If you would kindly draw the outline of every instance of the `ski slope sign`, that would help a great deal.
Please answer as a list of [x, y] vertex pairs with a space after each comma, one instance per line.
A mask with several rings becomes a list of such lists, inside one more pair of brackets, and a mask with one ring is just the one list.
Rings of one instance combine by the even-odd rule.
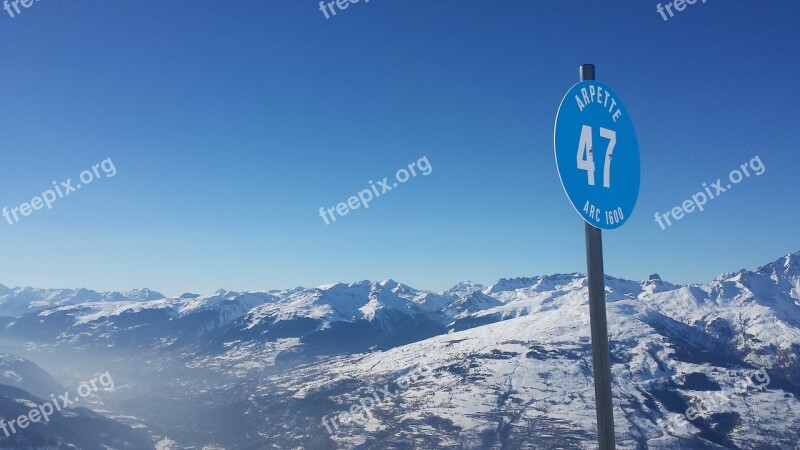
[[593, 80], [579, 82], [568, 91], [562, 101], [557, 114], [554, 133], [555, 155], [558, 173], [565, 191], [576, 211], [590, 224], [600, 229], [614, 229], [623, 225], [631, 215], [638, 197], [640, 185], [640, 160], [638, 144], [633, 124], [627, 111], [619, 96], [605, 84]]

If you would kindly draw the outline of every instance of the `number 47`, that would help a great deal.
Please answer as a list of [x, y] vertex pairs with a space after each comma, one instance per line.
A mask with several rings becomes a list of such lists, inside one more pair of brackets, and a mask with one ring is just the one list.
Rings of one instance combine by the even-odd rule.
[[[592, 148], [592, 127], [587, 125], [583, 125], [577, 153], [577, 168], [583, 170], [587, 171], [588, 181], [588, 185], [595, 186], [595, 166]], [[616, 132], [605, 128], [600, 127], [600, 136], [609, 140], [609, 144], [606, 151], [603, 176], [603, 186], [610, 189], [610, 167], [614, 148], [616, 144]]]

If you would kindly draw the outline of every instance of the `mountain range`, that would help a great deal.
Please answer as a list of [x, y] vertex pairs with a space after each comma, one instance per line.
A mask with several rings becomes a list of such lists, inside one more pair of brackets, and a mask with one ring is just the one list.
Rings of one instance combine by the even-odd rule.
[[[418, 290], [392, 280], [332, 284], [318, 287], [256, 292], [218, 291], [209, 295], [185, 294], [171, 299], [149, 289], [104, 293], [83, 289], [0, 288], [0, 349], [41, 365], [49, 374], [29, 388], [40, 395], [61, 383], [68, 387], [97, 372], [110, 371], [121, 387], [97, 400], [110, 419], [148, 433], [156, 448], [447, 448], [592, 448], [596, 438], [586, 275], [574, 273], [500, 280], [488, 286], [465, 281], [442, 293]], [[800, 253], [793, 253], [755, 269], [723, 274], [703, 285], [673, 285], [655, 275], [645, 282], [605, 277], [611, 351], [616, 431], [618, 448], [795, 448], [800, 436]], [[348, 420], [345, 413], [368, 397], [376, 401], [362, 421]], [[0, 375], [0, 384], [23, 389], [12, 377]], [[755, 383], [764, 373], [769, 383]]]

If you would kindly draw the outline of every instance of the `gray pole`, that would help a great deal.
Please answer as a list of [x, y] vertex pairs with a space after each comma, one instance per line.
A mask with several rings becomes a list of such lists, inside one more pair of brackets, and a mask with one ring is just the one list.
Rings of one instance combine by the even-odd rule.
[[[599, 450], [615, 450], [615, 444], [610, 363], [605, 297], [604, 273], [601, 230], [586, 222], [585, 230], [591, 333], [596, 404]], [[595, 67], [591, 64], [580, 65], [580, 81], [595, 80]]]

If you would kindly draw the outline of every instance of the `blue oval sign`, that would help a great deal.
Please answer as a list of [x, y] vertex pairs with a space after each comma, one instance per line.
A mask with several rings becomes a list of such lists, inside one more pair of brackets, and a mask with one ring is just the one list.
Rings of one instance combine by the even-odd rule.
[[631, 215], [637, 200], [640, 186], [640, 162], [639, 149], [632, 121], [620, 98], [605, 84], [595, 81], [583, 81], [572, 87], [565, 96], [558, 110], [554, 132], [556, 164], [562, 184], [573, 206], [588, 223], [600, 229], [614, 229], [623, 225]]

